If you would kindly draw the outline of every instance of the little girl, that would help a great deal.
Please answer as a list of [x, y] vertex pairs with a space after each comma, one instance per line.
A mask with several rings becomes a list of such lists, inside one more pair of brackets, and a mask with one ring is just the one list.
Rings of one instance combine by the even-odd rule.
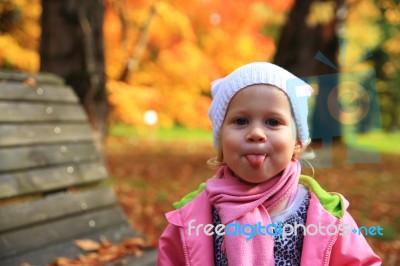
[[175, 205], [178, 209], [165, 214], [169, 224], [160, 238], [157, 265], [313, 265], [381, 265], [380, 260], [371, 249], [362, 235], [351, 231], [358, 228], [352, 217], [345, 211], [349, 203], [339, 194], [325, 192], [312, 177], [300, 175], [301, 168], [298, 160], [310, 142], [307, 121], [308, 109], [307, 102], [312, 90], [310, 86], [284, 69], [269, 63], [259, 62], [242, 66], [223, 79], [218, 80], [212, 84], [212, 92], [213, 100], [209, 110], [209, 116], [213, 125], [213, 140], [219, 154], [211, 163], [219, 167], [216, 177], [210, 179]]

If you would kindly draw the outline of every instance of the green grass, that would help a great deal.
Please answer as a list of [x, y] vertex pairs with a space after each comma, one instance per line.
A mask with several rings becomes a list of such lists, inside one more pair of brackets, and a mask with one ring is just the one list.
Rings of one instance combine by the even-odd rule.
[[198, 142], [212, 142], [212, 132], [210, 131], [199, 129], [190, 129], [178, 126], [170, 128], [158, 128], [138, 129], [128, 125], [118, 124], [119, 125], [114, 125], [110, 128], [109, 133], [110, 136], [114, 136], [131, 138], [144, 139], [151, 139], [165, 141], [174, 141], [178, 140]]
[[392, 133], [387, 133], [378, 131], [376, 132], [372, 132], [364, 134], [346, 136], [346, 141], [348, 145], [354, 146], [361, 149], [369, 150], [373, 149], [380, 152], [384, 153], [393, 154], [400, 154], [400, 132]]
[[[178, 126], [171, 128], [158, 128], [138, 129], [128, 125], [119, 124], [111, 126], [109, 133], [110, 136], [114, 136], [141, 139], [149, 139], [165, 141], [174, 141], [178, 140], [192, 142], [205, 142], [212, 143], [212, 132], [210, 131], [198, 129], [190, 129]], [[400, 132], [394, 133], [387, 133], [380, 131], [356, 135], [349, 131], [345, 133], [344, 141], [349, 145], [359, 149], [369, 151], [373, 150], [379, 152], [393, 154], [400, 154]]]

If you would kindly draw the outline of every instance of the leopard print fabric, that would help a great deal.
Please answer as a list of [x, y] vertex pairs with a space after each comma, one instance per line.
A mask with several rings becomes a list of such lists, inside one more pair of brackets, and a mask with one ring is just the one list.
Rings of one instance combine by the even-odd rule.
[[[300, 227], [297, 232], [297, 234], [292, 234], [284, 239], [282, 235], [275, 237], [274, 248], [275, 265], [280, 266], [300, 266], [302, 249], [304, 234], [304, 229]], [[306, 224], [306, 220], [308, 208], [310, 200], [310, 196], [307, 192], [306, 196], [303, 200], [296, 212], [288, 217], [282, 224], [289, 224], [293, 226], [296, 224]], [[225, 254], [222, 248], [222, 243], [224, 239], [223, 235], [214, 234], [214, 261], [216, 266], [227, 266], [228, 262]], [[213, 224], [215, 226], [221, 223], [217, 209], [213, 206]]]

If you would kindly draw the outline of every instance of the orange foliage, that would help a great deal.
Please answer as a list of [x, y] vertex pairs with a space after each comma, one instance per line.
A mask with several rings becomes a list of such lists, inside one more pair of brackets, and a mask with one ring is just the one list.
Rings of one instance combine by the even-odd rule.
[[14, 1], [1, 1], [0, 4], [1, 29], [0, 34], [0, 68], [9, 68], [32, 71], [37, 71], [39, 68], [39, 55], [37, 51], [38, 50], [40, 34], [40, 28], [39, 21], [41, 13], [41, 9], [40, 0], [18, 0]]
[[288, 11], [293, 5], [295, 1], [296, 0], [288, 0], [284, 1], [278, 0], [265, 0], [267, 1], [262, 1], [264, 2], [272, 9], [277, 11], [284, 12]]
[[113, 108], [113, 112], [110, 118], [128, 124], [141, 125], [143, 121], [144, 110], [153, 109], [160, 109], [155, 106], [155, 104], [160, 97], [158, 92], [151, 87], [137, 86], [129, 85], [123, 82], [115, 81], [108, 81], [108, 88], [109, 94], [108, 98]]
[[[144, 126], [144, 113], [148, 110], [156, 110], [159, 116], [158, 126], [166, 127], [179, 124], [189, 127], [210, 128], [207, 112], [211, 98], [209, 85], [211, 81], [228, 73], [238, 66], [251, 61], [265, 61], [271, 59], [275, 51], [274, 39], [260, 33], [269, 22], [276, 23], [275, 19], [270, 17], [270, 13], [260, 12], [260, 8], [273, 9], [275, 13], [287, 11], [294, 1], [241, 1], [229, 2], [220, 0], [188, 1], [179, 0], [163, 1], [143, 1], [129, 9], [130, 1], [113, 2], [108, 0], [105, 23], [108, 86], [112, 108], [112, 122], [128, 123], [138, 127]], [[124, 81], [117, 81], [126, 67], [129, 60], [139, 62], [139, 67], [133, 70]], [[138, 53], [144, 40], [146, 47], [144, 54]], [[152, 7], [156, 12], [154, 17], [150, 17]], [[124, 18], [124, 27], [120, 22]]]
[[[111, 108], [110, 122], [123, 122], [139, 127], [145, 127], [143, 116], [147, 110], [155, 110], [159, 117], [157, 126], [168, 127], [177, 124], [189, 127], [211, 128], [206, 114], [211, 99], [209, 85], [211, 81], [225, 75], [238, 66], [251, 61], [263, 61], [271, 59], [275, 51], [274, 39], [260, 32], [265, 32], [265, 27], [271, 24], [276, 25], [283, 23], [282, 16], [293, 4], [293, 0], [280, 1], [276, 0], [229, 1], [217, 0], [187, 1], [183, 0], [105, 0], [104, 29], [107, 84]], [[40, 60], [38, 50], [40, 35], [40, 23], [41, 5], [39, 0], [17, 0], [0, 2], [0, 14], [8, 14], [9, 10], [21, 16], [10, 20], [11, 26], [1, 24], [8, 30], [0, 32], [0, 66], [17, 69], [35, 71], [39, 69]]]

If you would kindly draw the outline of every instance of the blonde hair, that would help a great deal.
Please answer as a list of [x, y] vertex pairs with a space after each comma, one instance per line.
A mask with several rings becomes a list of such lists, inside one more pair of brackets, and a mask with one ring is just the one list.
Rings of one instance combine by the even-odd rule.
[[224, 159], [223, 156], [221, 140], [221, 134], [219, 134], [218, 137], [218, 141], [217, 156], [215, 156], [211, 158], [207, 161], [207, 165], [212, 169], [216, 169], [223, 165], [224, 165], [223, 160]]

